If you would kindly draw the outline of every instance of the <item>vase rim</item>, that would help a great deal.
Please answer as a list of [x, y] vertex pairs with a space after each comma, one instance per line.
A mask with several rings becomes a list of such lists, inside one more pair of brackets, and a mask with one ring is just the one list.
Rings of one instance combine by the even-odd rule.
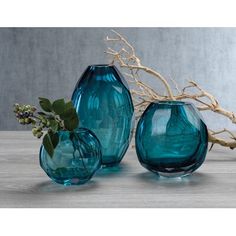
[[167, 100], [163, 101], [155, 101], [152, 103], [157, 104], [173, 105], [177, 106], [180, 105], [178, 106], [185, 105], [192, 105], [192, 104], [191, 102], [176, 100]]
[[114, 65], [112, 64], [93, 64], [88, 66], [90, 67], [101, 68], [99, 67], [104, 68], [114, 67]]
[[84, 127], [79, 127], [79, 128], [72, 130], [74, 131], [66, 130], [58, 130], [57, 133], [62, 133], [60, 134], [67, 133], [77, 133], [83, 131], [90, 131], [88, 132], [92, 131]]

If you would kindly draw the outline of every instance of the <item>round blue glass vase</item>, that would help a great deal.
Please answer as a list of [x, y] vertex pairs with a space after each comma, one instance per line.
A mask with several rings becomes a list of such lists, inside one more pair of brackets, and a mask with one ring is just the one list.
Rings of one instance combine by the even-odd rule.
[[206, 155], [208, 143], [208, 137], [207, 128], [202, 119], [200, 114], [193, 104], [179, 101], [163, 101], [159, 102], [151, 103], [147, 108], [139, 120], [137, 127], [135, 141], [138, 158], [142, 166], [153, 172], [166, 177], [181, 177], [191, 173], [201, 166], [204, 161]]
[[87, 128], [93, 131], [101, 143], [102, 149], [102, 165], [106, 167], [114, 166], [120, 163], [129, 146], [134, 120], [134, 109], [130, 93], [126, 82], [121, 74], [115, 66], [111, 65], [90, 65], [85, 71], [79, 80], [75, 88], [72, 96], [72, 100], [80, 119], [79, 126]]
[[100, 143], [94, 134], [90, 131], [83, 128], [81, 128], [76, 131], [72, 132], [68, 131], [59, 131], [59, 142], [54, 151], [53, 157], [50, 157], [42, 144], [40, 151], [40, 165], [49, 177], [54, 181], [60, 184], [67, 185], [76, 185], [83, 184], [90, 180], [95, 173], [101, 166], [101, 148]]

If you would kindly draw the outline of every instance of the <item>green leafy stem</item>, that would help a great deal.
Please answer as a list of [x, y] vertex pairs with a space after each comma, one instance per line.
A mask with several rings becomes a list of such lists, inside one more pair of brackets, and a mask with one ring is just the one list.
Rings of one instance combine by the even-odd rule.
[[37, 108], [34, 106], [22, 104], [17, 104], [19, 103], [14, 104], [14, 112], [19, 123], [23, 125], [32, 125], [32, 132], [35, 137], [40, 138], [42, 137], [45, 130], [46, 132], [43, 138], [43, 145], [50, 157], [53, 157], [54, 151], [59, 142], [59, 138], [58, 131], [72, 131], [78, 127], [79, 121], [78, 116], [74, 107], [73, 106], [72, 101], [65, 102], [65, 99], [59, 99], [52, 102], [46, 98], [39, 97], [39, 103], [42, 111], [37, 111]]

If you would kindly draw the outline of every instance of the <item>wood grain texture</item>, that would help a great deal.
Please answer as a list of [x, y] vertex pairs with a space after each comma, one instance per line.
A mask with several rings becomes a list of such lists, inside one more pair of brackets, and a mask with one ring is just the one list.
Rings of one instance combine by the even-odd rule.
[[42, 207], [91, 207], [147, 207], [151, 208], [158, 207], [236, 207], [236, 152], [219, 147], [215, 147], [212, 152], [208, 153], [205, 163], [192, 176], [177, 180], [175, 179], [160, 179], [155, 175], [149, 172], [140, 165], [136, 156], [135, 149], [129, 149], [120, 166], [113, 170], [112, 172], [107, 169], [99, 171], [93, 179], [87, 185], [66, 187], [54, 183], [50, 180], [39, 166], [38, 155], [40, 140], [33, 139], [30, 132], [12, 131], [0, 131], [0, 207], [33, 207], [37, 208]]

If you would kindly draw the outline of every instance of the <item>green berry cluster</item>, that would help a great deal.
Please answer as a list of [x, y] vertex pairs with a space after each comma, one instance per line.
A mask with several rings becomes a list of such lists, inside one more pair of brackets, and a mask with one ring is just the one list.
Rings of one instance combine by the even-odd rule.
[[37, 109], [33, 106], [29, 105], [21, 105], [17, 103], [15, 104], [14, 105], [14, 112], [19, 123], [24, 125], [27, 124], [34, 124], [35, 122], [35, 118], [34, 120], [33, 115], [36, 110]]
[[43, 140], [43, 144], [48, 154], [52, 157], [55, 149], [59, 141], [58, 130], [67, 130], [72, 132], [78, 125], [79, 120], [75, 109], [71, 101], [65, 103], [64, 99], [59, 99], [52, 102], [46, 98], [39, 97], [39, 102], [40, 106], [43, 110], [38, 112], [37, 111], [36, 107], [29, 105], [22, 104], [24, 105], [17, 104], [19, 103], [14, 104], [14, 111], [16, 118], [20, 124], [25, 125], [32, 124], [32, 132], [35, 137], [40, 138], [44, 135], [44, 130], [47, 130], [47, 132], [44, 136]]
[[13, 110], [19, 123], [23, 125], [27, 125], [31, 124], [33, 125], [32, 132], [35, 137], [40, 138], [42, 137], [43, 133], [43, 129], [44, 127], [39, 123], [37, 127], [37, 121], [41, 119], [35, 115], [36, 109], [37, 111], [36, 107], [29, 105], [21, 105], [17, 103], [15, 104], [14, 105], [14, 110]]
[[43, 131], [42, 133], [43, 128], [41, 127], [34, 127], [32, 130], [33, 135], [38, 138], [41, 138], [43, 135]]

